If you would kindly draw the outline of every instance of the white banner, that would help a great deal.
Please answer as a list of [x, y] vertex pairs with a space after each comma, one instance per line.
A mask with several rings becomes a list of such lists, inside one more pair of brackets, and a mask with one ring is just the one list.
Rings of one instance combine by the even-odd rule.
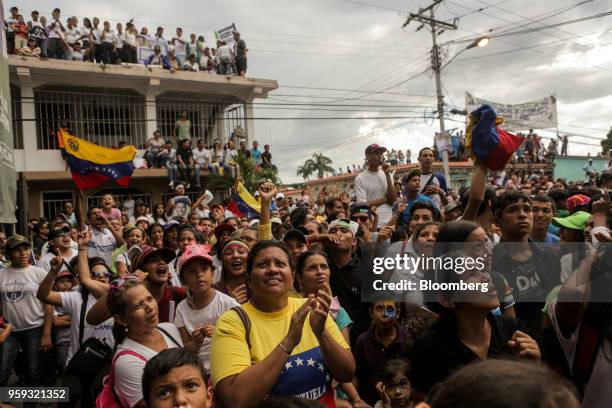
[[215, 32], [215, 36], [218, 41], [225, 41], [227, 45], [229, 45], [233, 50], [233, 45], [235, 41], [234, 38], [233, 33], [237, 30], [235, 24], [233, 24], [229, 26], [221, 29]]
[[519, 131], [518, 130], [536, 129], [557, 128], [557, 118], [556, 97], [554, 94], [544, 98], [520, 104], [505, 104], [493, 102], [476, 97], [466, 91], [465, 98], [466, 110], [468, 114], [482, 105], [487, 104], [491, 106], [496, 112], [498, 116], [504, 119], [503, 127], [507, 130]]

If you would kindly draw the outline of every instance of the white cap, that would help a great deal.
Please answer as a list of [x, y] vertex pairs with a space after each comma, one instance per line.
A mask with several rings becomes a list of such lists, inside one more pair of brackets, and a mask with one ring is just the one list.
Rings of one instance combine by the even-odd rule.
[[353, 221], [352, 221], [345, 219], [336, 219], [330, 223], [328, 231], [336, 227], [339, 227], [346, 228], [350, 229], [354, 236], [357, 232], [359, 227], [359, 224]]
[[282, 193], [277, 193], [276, 198], [277, 199], [284, 199], [285, 197], [286, 196]]

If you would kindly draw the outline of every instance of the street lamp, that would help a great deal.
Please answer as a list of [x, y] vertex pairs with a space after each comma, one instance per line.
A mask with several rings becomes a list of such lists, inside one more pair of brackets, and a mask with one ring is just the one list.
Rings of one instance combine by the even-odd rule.
[[[488, 36], [483, 36], [475, 39], [466, 47], [462, 49], [443, 65], [440, 64], [440, 58], [439, 47], [435, 41], [435, 35], [433, 35], [432, 66], [435, 76], [436, 83], [437, 107], [440, 124], [440, 131], [442, 134], [445, 130], [444, 117], [444, 98], [442, 93], [441, 78], [441, 71], [445, 68], [458, 56], [465, 51], [477, 47], [482, 48], [488, 44], [490, 39]], [[450, 185], [451, 183], [449, 167], [448, 153], [445, 149], [442, 154], [444, 174], [448, 184]]]
[[489, 43], [490, 39], [488, 36], [484, 36], [474, 40], [473, 42], [466, 47], [466, 49], [472, 49], [470, 48], [480, 47], [480, 48], [484, 47]]

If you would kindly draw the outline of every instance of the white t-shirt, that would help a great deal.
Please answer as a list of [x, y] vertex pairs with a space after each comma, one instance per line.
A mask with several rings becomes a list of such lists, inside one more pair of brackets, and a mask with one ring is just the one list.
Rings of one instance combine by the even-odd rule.
[[195, 61], [192, 65], [189, 60], [186, 60], [183, 64], [183, 68], [184, 66], [186, 70], [190, 70], [195, 72], [199, 72], [199, 64], [196, 62]]
[[103, 31], [103, 42], [105, 43], [109, 43], [114, 44], [115, 42], [116, 37], [115, 32], [111, 29], [108, 31]]
[[43, 303], [36, 298], [36, 294], [40, 284], [47, 274], [41, 267], [30, 265], [24, 268], [20, 268], [8, 267], [0, 270], [0, 290], [3, 316], [7, 322], [13, 324], [13, 331], [17, 332], [39, 327], [43, 325], [44, 321], [44, 312]]
[[[374, 172], [366, 169], [356, 177], [354, 183], [356, 202], [369, 202], [381, 199], [386, 197], [387, 189], [387, 182], [385, 173], [381, 170]], [[387, 224], [392, 215], [392, 208], [389, 204], [385, 203], [378, 206], [378, 229]]]
[[[114, 380], [114, 390], [121, 400], [128, 404], [129, 408], [134, 406], [143, 399], [142, 390], [142, 376], [146, 362], [136, 356], [130, 355], [122, 355], [115, 363]], [[126, 350], [134, 351], [144, 357], [147, 361], [159, 353], [158, 352], [140, 344], [127, 337], [118, 347], [116, 353]], [[169, 333], [173, 337], [174, 342], [161, 332], [168, 348], [176, 348], [175, 340], [181, 347], [183, 346], [179, 331], [172, 323], [160, 323], [159, 326]]]
[[[40, 258], [38, 262], [38, 266], [44, 269], [48, 273], [51, 269], [50, 261], [55, 257], [55, 255], [47, 252], [45, 255]], [[69, 256], [63, 256], [64, 263], [62, 265], [60, 272], [66, 271], [67, 269], [66, 264], [69, 264], [74, 257], [78, 255], [78, 250], [70, 249], [71, 252]]]
[[128, 217], [132, 217], [134, 213], [135, 201], [132, 199], [127, 199], [122, 202], [123, 207], [127, 208], [128, 216]]
[[88, 258], [99, 257], [103, 258], [107, 266], [112, 265], [112, 253], [116, 248], [116, 240], [111, 231], [105, 228], [101, 231], [93, 227], [93, 233], [92, 238], [88, 245]]
[[[68, 292], [59, 292], [62, 300], [62, 308], [71, 318], [70, 333], [71, 337], [69, 350], [66, 362], [67, 364], [80, 346], [79, 341], [80, 315], [82, 304], [82, 294], [79, 290]], [[112, 334], [112, 330], [114, 319], [110, 318], [97, 326], [88, 325], [87, 320], [84, 325], [83, 341], [93, 337], [98, 339], [112, 348], [114, 347], [114, 339]], [[86, 314], [97, 301], [93, 295], [89, 294], [87, 300]]]
[[[215, 325], [219, 317], [226, 311], [240, 305], [235, 299], [219, 291], [215, 291], [215, 296], [209, 305], [199, 310], [194, 310], [188, 303], [189, 299], [185, 299], [179, 303], [176, 310], [176, 314], [174, 322], [177, 328], [186, 327], [189, 333], [206, 325]], [[198, 355], [208, 373], [210, 370], [210, 348], [211, 338], [206, 337], [203, 342], [199, 350]]]
[[[612, 389], [609, 385], [612, 380], [612, 364], [607, 359], [605, 355], [612, 355], [611, 345], [605, 340], [598, 352], [589, 381], [585, 384], [584, 395], [581, 406], [584, 408], [605, 408], [609, 407], [612, 400]], [[569, 338], [564, 337], [559, 328], [555, 313], [557, 301], [556, 298], [551, 304], [548, 310], [554, 329], [569, 367], [571, 371], [576, 351], [580, 326], [571, 334]], [[606, 347], [605, 354], [603, 348]]]
[[219, 61], [224, 62], [228, 62], [230, 61], [232, 56], [231, 53], [231, 48], [227, 45], [223, 45], [219, 47], [217, 51], [217, 55], [219, 59]]
[[[175, 56], [186, 56], [186, 47], [187, 45], [185, 41], [183, 36], [174, 38], [178, 39], [174, 41], [174, 44]], [[182, 41], [177, 41], [180, 39]]]
[[207, 149], [202, 149], [201, 152], [198, 148], [194, 148], [193, 151], [193, 158], [195, 162], [201, 166], [207, 166], [209, 162], [210, 158], [210, 151]]
[[[47, 242], [44, 243], [41, 249], [41, 257], [45, 256], [48, 252], [49, 243]], [[78, 250], [78, 245], [76, 241], [71, 240], [71, 247], [76, 253]]]
[[91, 32], [93, 39], [94, 44], [102, 45], [102, 34], [103, 30], [99, 28], [92, 28]]
[[66, 42], [70, 45], [75, 43], [79, 40], [80, 36], [80, 31], [78, 28], [72, 27], [74, 28], [67, 29], [66, 36]]

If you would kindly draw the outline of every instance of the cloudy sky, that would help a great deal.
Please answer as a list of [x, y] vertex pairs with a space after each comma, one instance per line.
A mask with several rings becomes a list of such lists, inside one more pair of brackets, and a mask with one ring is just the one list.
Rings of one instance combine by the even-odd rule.
[[[249, 48], [249, 76], [278, 80], [280, 87], [266, 100], [259, 100], [254, 112], [256, 117], [301, 118], [289, 120], [256, 120], [256, 137], [261, 144], [269, 142], [283, 182], [301, 181], [295, 173], [296, 167], [315, 152], [322, 152], [331, 158], [336, 168], [362, 162], [364, 147], [371, 143], [383, 144], [389, 148], [417, 150], [432, 143], [434, 132], [440, 128], [432, 113], [435, 108], [435, 82], [430, 69], [431, 34], [414, 22], [401, 29], [408, 14], [430, 4], [427, 0], [210, 0], [203, 1], [113, 0], [103, 1], [55, 0], [44, 4], [60, 7], [63, 15], [94, 16], [114, 22], [134, 17], [137, 28], [147, 26], [151, 32], [160, 24], [173, 33], [176, 26], [182, 26], [187, 34], [192, 32], [213, 39], [213, 31], [235, 22]], [[463, 109], [465, 92], [501, 103], [520, 103], [557, 93], [559, 132], [570, 135], [570, 154], [597, 153], [600, 140], [612, 124], [608, 107], [612, 105], [612, 16], [529, 33], [493, 38], [486, 47], [466, 50], [444, 69], [442, 79], [446, 104]], [[445, 31], [439, 37], [445, 62], [465, 48], [466, 42], [449, 42], [569, 21], [609, 11], [609, 0], [574, 1], [558, 0], [445, 0], [436, 9], [436, 19], [452, 22], [457, 17], [457, 31]], [[25, 15], [42, 4], [38, 0], [4, 0], [5, 8], [16, 4]], [[446, 128], [464, 127], [461, 116], [451, 116]], [[380, 116], [401, 118], [373, 119]], [[47, 16], [51, 10], [39, 10]]]

